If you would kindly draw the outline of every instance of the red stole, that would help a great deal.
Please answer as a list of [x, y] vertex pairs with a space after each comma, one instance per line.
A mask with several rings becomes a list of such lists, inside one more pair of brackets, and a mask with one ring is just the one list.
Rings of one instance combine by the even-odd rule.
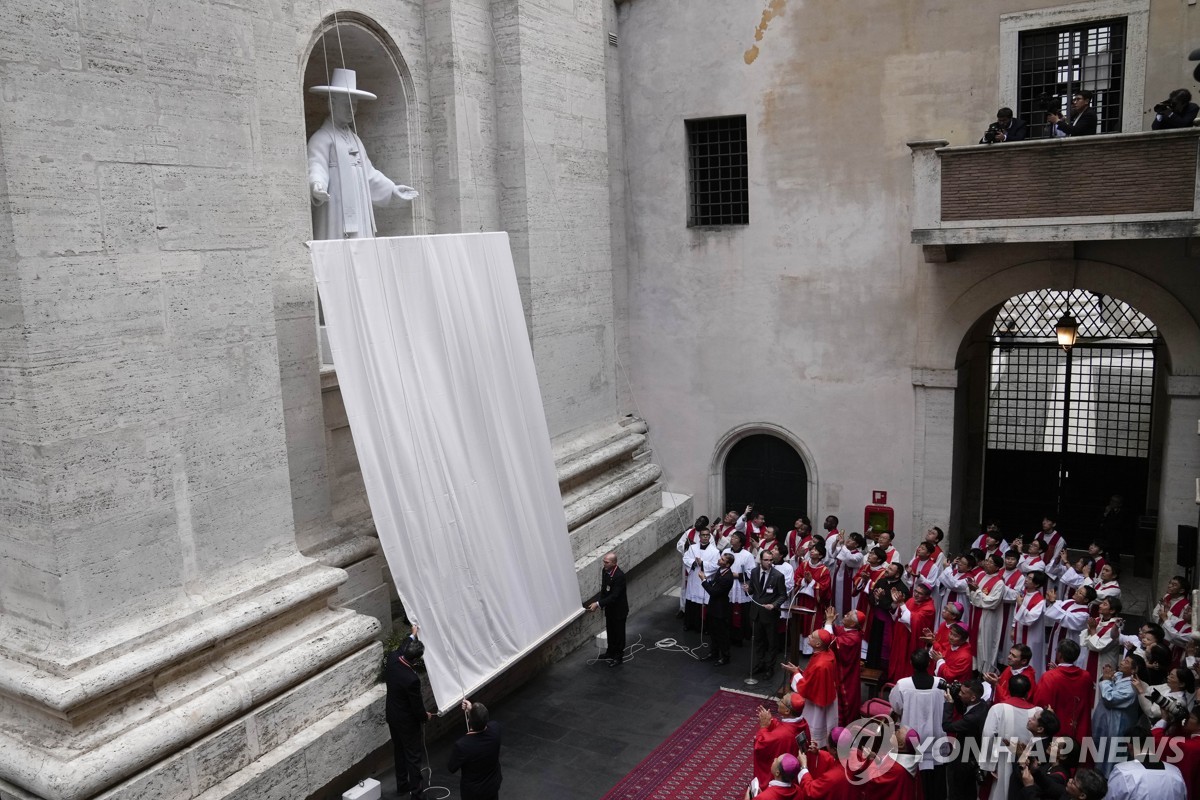
[[859, 709], [861, 705], [861, 648], [863, 637], [861, 630], [835, 625], [833, 647], [839, 674], [838, 692], [839, 710], [839, 724], [845, 725], [859, 717]]
[[[1012, 620], [1012, 614], [1016, 604], [1002, 601], [1001, 605], [1002, 611], [1001, 644], [1010, 628]], [[1018, 583], [1024, 579], [1024, 575], [1018, 570], [1014, 570], [1012, 574], [1006, 577], [1002, 571], [997, 573], [1004, 581], [1008, 588], [1012, 589], [1016, 589]]]
[[798, 693], [802, 695], [808, 703], [823, 707], [829, 705], [837, 698], [838, 676], [838, 666], [833, 652], [828, 649], [814, 652], [808, 664], [798, 688]]
[[[824, 615], [831, 596], [832, 579], [828, 568], [822, 563], [814, 566], [810, 561], [805, 561], [802, 567], [794, 577], [795, 592], [797, 611], [801, 614], [799, 624], [801, 632], [806, 636], [824, 625]], [[799, 587], [810, 578], [814, 581], [812, 596], [802, 593]]]
[[[1048, 658], [1052, 653], [1056, 653], [1058, 647], [1070, 631], [1062, 626], [1060, 619], [1055, 624], [1050, 636], [1050, 645], [1053, 649], [1047, 651]], [[1076, 612], [1082, 609], [1086, 610], [1087, 607], [1076, 603], [1072, 600], [1067, 600], [1062, 605], [1062, 611], [1064, 615], [1070, 613]]]
[[909, 567], [922, 577], [927, 578], [932, 570], [936, 563], [932, 557], [924, 562], [919, 562], [915, 556], [914, 559], [910, 562]]
[[[1099, 667], [1098, 662], [1099, 656], [1099, 652], [1089, 648], [1088, 651], [1087, 669], [1096, 681], [1099, 677]], [[1095, 635], [1099, 638], [1106, 635], [1116, 625], [1116, 618], [1112, 618], [1107, 621], [1100, 621]]]
[[[1040, 591], [1035, 591], [1032, 595], [1022, 594], [1017, 604], [1017, 608], [1023, 610], [1027, 610], [1031, 607], [1035, 606], [1044, 600]], [[1028, 645], [1029, 631], [1029, 626], [1016, 622], [1014, 613], [1013, 643]], [[1044, 624], [1042, 620], [1038, 620], [1035, 625]]]
[[[985, 573], [981, 577], [972, 572], [972, 577], [982, 594], [988, 595], [998, 582], [1002, 580], [1002, 574], [998, 572], [990, 576]], [[977, 645], [980, 625], [984, 609], [972, 609], [969, 632], [969, 640]]]
[[[851, 610], [851, 600], [855, 592], [854, 586], [858, 572], [853, 575], [851, 573], [852, 568], [843, 566], [839, 568], [842, 572], [842, 595], [840, 608], [847, 612]], [[851, 550], [847, 547], [850, 552], [858, 552]]]
[[798, 529], [793, 529], [789, 531], [785, 540], [787, 544], [789, 555], [800, 561], [803, 557], [803, 553], [799, 552], [798, 544], [802, 546], [804, 540], [800, 538]]

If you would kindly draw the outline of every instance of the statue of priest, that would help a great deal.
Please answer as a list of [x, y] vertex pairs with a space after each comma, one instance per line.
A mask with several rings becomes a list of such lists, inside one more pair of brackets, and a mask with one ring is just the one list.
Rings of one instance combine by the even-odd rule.
[[354, 105], [357, 100], [375, 100], [377, 95], [357, 89], [355, 70], [335, 68], [329, 85], [310, 87], [309, 93], [328, 95], [330, 103], [330, 116], [308, 141], [308, 180], [313, 209], [314, 240], [375, 237], [376, 230], [373, 205], [387, 206], [395, 199], [412, 201], [419, 193], [411, 187], [395, 183], [372, 165], [354, 125]]

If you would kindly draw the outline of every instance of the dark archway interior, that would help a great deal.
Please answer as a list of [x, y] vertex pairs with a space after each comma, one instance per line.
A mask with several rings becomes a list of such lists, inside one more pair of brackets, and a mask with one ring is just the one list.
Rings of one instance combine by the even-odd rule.
[[[754, 434], [739, 441], [731, 449], [725, 461], [724, 472], [726, 507], [740, 512], [751, 503], [764, 514], [768, 525], [775, 525], [781, 533], [788, 531], [799, 516], [807, 514], [807, 497], [808, 477], [806, 467], [799, 453], [784, 440], [768, 434]], [[814, 528], [820, 531], [820, 521], [814, 521]]]
[[[1136, 424], [1126, 419], [1149, 410], [1153, 421], [1161, 420], [1165, 368], [1153, 372], [1149, 408], [1138, 409], [1136, 392], [1129, 392], [1128, 359], [1123, 356], [1138, 346], [1119, 336], [1083, 338], [1069, 357], [1048, 340], [1001, 341], [994, 328], [1003, 305], [982, 316], [965, 338], [960, 350], [955, 469], [960, 529], [971, 536], [986, 519], [997, 519], [1008, 539], [1037, 532], [1044, 514], [1053, 515], [1073, 548], [1083, 548], [1092, 538], [1108, 538], [1111, 546], [1134, 559], [1138, 574], [1150, 574], [1155, 543], [1157, 495], [1161, 468], [1161, 424], [1152, 425], [1147, 448], [1137, 454], [1113, 449], [1112, 442], [1122, 440]], [[1026, 441], [1014, 443], [1014, 419], [1000, 419], [994, 409], [1007, 402], [1005, 392], [1021, 391], [1028, 418], [1015, 420]], [[1107, 503], [1114, 494], [1124, 496], [1124, 506], [1118, 523], [1104, 516]], [[1159, 345], [1145, 345], [1145, 364], [1152, 364]], [[1074, 394], [1068, 391], [1063, 403], [1063, 386], [1075, 386]], [[1029, 428], [1039, 432], [1030, 446]]]

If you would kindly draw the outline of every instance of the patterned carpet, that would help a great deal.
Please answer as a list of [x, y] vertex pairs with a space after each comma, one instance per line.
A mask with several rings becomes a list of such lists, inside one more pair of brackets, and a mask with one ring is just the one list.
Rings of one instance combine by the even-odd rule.
[[756, 708], [766, 702], [764, 698], [723, 689], [715, 694], [689, 719], [604, 796], [605, 800], [740, 800], [752, 776], [751, 767], [752, 742], [757, 725]]

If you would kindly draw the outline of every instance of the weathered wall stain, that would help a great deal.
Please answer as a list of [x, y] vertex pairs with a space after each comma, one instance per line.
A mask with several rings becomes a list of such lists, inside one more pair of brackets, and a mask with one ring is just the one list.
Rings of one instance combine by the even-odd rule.
[[[761, 42], [769, 24], [774, 17], [784, 15], [787, 0], [771, 0], [770, 4], [764, 10], [759, 24], [756, 29], [754, 37], [756, 42]], [[759, 48], [756, 44], [744, 52], [744, 59], [746, 64], [752, 64], [759, 55]]]

